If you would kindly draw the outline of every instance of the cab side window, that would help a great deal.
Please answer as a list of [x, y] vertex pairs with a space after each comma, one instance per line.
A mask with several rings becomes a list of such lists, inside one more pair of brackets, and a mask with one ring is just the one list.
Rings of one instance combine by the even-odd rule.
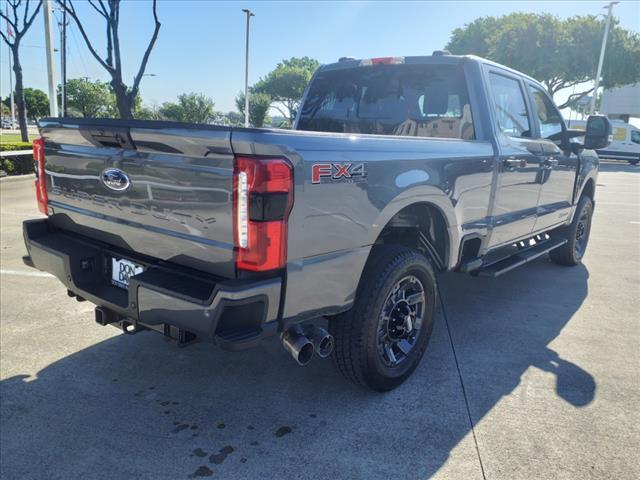
[[533, 99], [533, 106], [540, 125], [540, 134], [541, 138], [547, 138], [563, 130], [563, 119], [555, 106], [546, 94], [537, 87], [531, 86], [531, 91]]
[[491, 72], [489, 75], [489, 81], [494, 102], [499, 127], [504, 134], [514, 137], [531, 137], [531, 132], [527, 110], [524, 95], [519, 81], [496, 73]]
[[638, 144], [640, 144], [640, 131], [636, 130], [632, 130], [631, 133], [631, 142]]

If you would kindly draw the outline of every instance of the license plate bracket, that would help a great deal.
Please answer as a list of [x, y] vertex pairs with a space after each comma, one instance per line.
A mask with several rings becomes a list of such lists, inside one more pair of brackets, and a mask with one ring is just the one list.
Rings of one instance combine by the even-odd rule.
[[138, 274], [144, 272], [144, 267], [130, 260], [122, 258], [112, 257], [111, 260], [111, 283], [116, 286], [123, 289], [128, 289], [130, 277]]

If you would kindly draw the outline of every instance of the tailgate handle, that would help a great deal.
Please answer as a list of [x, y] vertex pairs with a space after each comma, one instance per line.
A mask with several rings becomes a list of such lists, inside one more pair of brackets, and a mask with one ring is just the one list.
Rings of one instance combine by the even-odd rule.
[[102, 146], [114, 148], [120, 148], [132, 150], [135, 150], [135, 146], [132, 140], [128, 129], [124, 128], [98, 128], [90, 131], [91, 136], [95, 142]]

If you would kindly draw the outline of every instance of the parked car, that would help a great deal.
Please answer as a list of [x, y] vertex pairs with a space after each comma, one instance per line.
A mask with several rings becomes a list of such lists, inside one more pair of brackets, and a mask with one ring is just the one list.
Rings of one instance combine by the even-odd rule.
[[14, 129], [19, 128], [18, 123], [14, 122], [10, 119], [6, 118], [2, 118], [0, 122], [0, 125], [2, 129]]
[[[548, 253], [556, 264], [579, 265], [587, 247], [594, 208], [598, 162], [594, 149], [606, 148], [612, 125], [605, 116], [590, 116], [585, 131], [570, 131], [541, 83], [521, 73], [483, 59], [436, 52], [433, 56], [344, 60], [318, 69], [303, 98], [294, 130], [241, 128], [154, 121], [54, 118], [40, 120], [40, 139], [33, 143], [38, 167], [36, 186], [38, 206], [47, 218], [25, 221], [26, 264], [54, 274], [65, 286], [69, 296], [96, 303], [95, 320], [102, 325], [112, 324], [131, 334], [152, 329], [183, 344], [201, 339], [232, 351], [251, 347], [271, 336], [277, 336], [299, 364], [306, 364], [314, 354], [333, 357], [338, 368], [351, 381], [382, 391], [393, 389], [410, 375], [422, 357], [431, 336], [436, 306], [438, 272], [455, 271], [494, 277]], [[329, 319], [328, 332], [317, 324], [321, 316]], [[573, 136], [584, 136], [584, 144], [571, 142]]]
[[[640, 129], [634, 126], [619, 120], [612, 120], [613, 137], [610, 145], [605, 149], [596, 150], [600, 157], [626, 160], [632, 165], [636, 165], [640, 160]], [[566, 122], [570, 129], [585, 130], [587, 121], [582, 120], [570, 120]]]

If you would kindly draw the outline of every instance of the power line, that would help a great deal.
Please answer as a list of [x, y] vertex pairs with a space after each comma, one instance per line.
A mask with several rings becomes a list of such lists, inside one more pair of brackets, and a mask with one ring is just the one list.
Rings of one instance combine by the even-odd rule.
[[85, 77], [89, 78], [90, 77], [86, 62], [85, 63], [84, 57], [82, 53], [82, 50], [80, 49], [78, 40], [74, 29], [71, 28], [71, 25], [69, 25], [69, 31], [71, 32], [71, 36], [74, 42], [77, 51], [85, 72]]
[[[71, 32], [71, 36], [75, 45], [78, 56], [80, 59], [85, 75], [88, 79], [90, 77], [88, 68], [83, 55], [77, 38], [75, 32], [72, 28], [72, 23], [67, 20], [67, 30]], [[63, 23], [58, 17], [58, 11], [54, 11], [54, 15], [56, 16], [56, 20], [59, 26]], [[75, 56], [70, 54], [71, 52], [67, 51], [67, 62], [70, 56], [74, 61], [74, 63], [77, 67], [77, 63], [75, 61]], [[77, 70], [81, 70], [78, 67]]]

